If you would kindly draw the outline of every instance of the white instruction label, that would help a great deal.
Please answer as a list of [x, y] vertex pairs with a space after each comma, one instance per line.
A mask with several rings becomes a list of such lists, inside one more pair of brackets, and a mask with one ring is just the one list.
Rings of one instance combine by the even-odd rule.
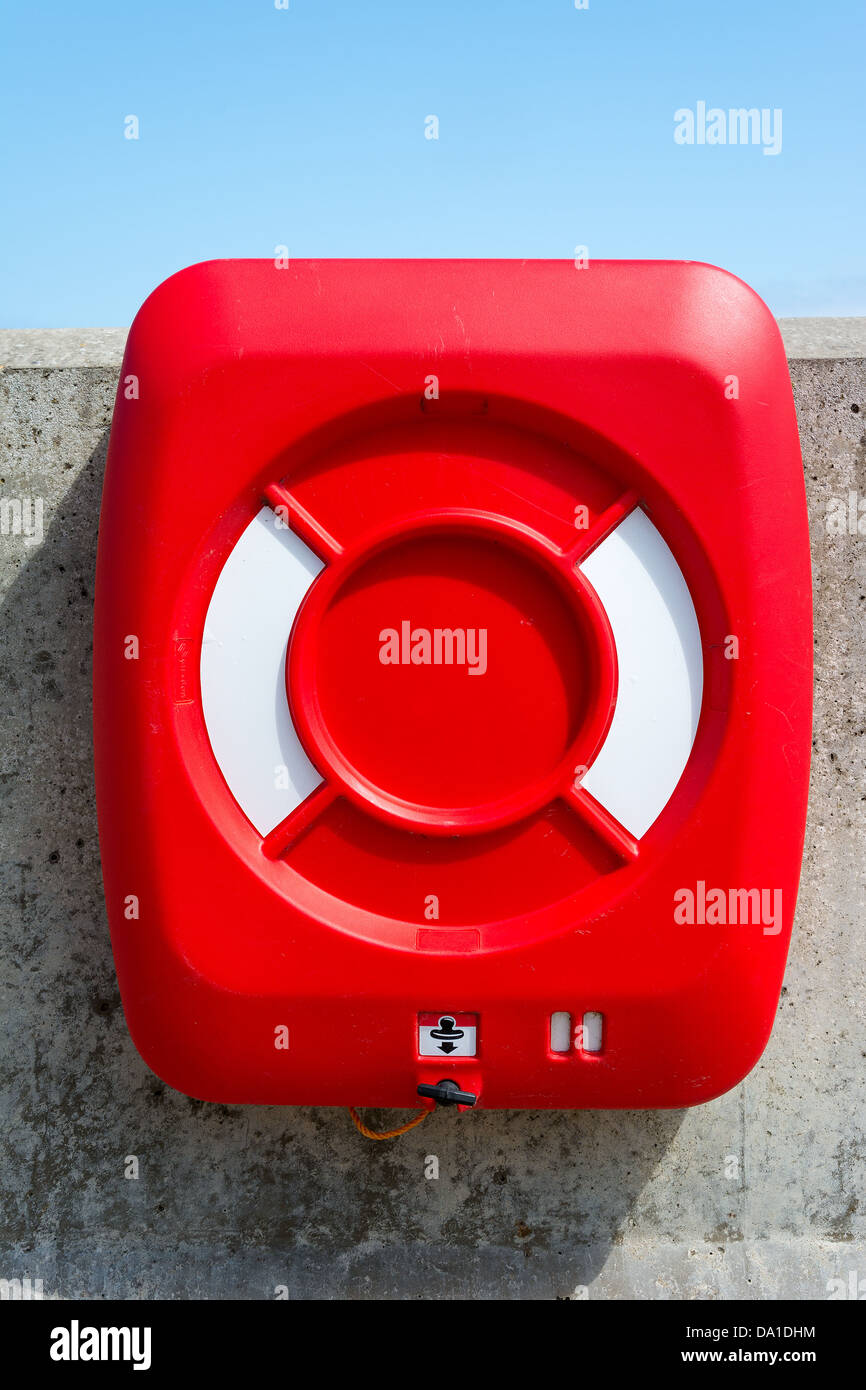
[[422, 1013], [418, 1015], [418, 1050], [420, 1056], [436, 1056], [444, 1058], [455, 1056], [477, 1056], [477, 1028], [478, 1016], [474, 1013], [438, 1013]]

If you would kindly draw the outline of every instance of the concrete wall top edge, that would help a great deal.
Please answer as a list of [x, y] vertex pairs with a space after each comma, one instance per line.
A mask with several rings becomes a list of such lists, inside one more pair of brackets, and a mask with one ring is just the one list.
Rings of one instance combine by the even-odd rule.
[[[87, 366], [109, 368], [120, 368], [128, 329], [124, 327], [99, 328], [0, 329], [0, 368], [43, 367], [54, 368]], [[789, 359], [857, 358], [866, 357], [866, 316], [860, 317], [818, 317], [782, 318], [778, 321]]]

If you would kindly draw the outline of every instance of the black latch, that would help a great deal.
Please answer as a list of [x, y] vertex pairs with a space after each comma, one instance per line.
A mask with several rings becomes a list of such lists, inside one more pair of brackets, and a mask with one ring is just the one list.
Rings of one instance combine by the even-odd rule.
[[478, 1097], [475, 1094], [461, 1090], [454, 1080], [444, 1080], [434, 1085], [422, 1083], [418, 1085], [417, 1092], [419, 1096], [432, 1099], [438, 1104], [447, 1106], [456, 1104], [470, 1106], [474, 1106]]

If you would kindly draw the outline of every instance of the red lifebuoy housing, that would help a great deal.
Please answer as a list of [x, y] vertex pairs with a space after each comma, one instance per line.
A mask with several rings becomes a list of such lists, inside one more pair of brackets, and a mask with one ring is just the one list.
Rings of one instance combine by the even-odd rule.
[[674, 1107], [709, 1099], [743, 1078], [765, 1047], [778, 999], [793, 915], [804, 831], [811, 730], [811, 593], [805, 494], [784, 348], [770, 312], [740, 280], [707, 265], [670, 263], [223, 261], [182, 270], [147, 299], [130, 333], [115, 409], [101, 517], [96, 603], [95, 722], [98, 810], [109, 918], [126, 1017], [142, 1056], [172, 1086], [201, 1098], [228, 1102], [408, 1105], [443, 1082], [485, 1107]]

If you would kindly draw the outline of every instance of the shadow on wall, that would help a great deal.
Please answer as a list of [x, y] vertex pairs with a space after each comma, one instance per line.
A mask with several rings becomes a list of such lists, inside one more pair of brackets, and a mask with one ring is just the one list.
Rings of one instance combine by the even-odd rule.
[[[10, 1014], [0, 1046], [3, 1120], [10, 1146], [0, 1168], [0, 1202], [6, 1219], [0, 1252], [42, 1251], [47, 1277], [62, 1295], [272, 1298], [279, 1284], [298, 1297], [570, 1296], [599, 1272], [632, 1208], [681, 1124], [684, 1112], [438, 1112], [405, 1138], [378, 1145], [359, 1136], [342, 1110], [212, 1106], [172, 1092], [141, 1063], [125, 1030], [103, 907], [91, 767], [91, 624], [98, 510], [114, 387], [114, 374], [100, 369], [3, 373], [0, 382], [14, 439], [8, 440], [3, 496], [44, 491], [47, 528], [42, 544], [23, 548], [20, 536], [0, 538], [2, 567], [18, 571], [3, 600], [2, 965]], [[58, 412], [65, 424], [50, 436]], [[374, 1125], [387, 1116], [368, 1111]], [[25, 436], [23, 419], [37, 422]]]

